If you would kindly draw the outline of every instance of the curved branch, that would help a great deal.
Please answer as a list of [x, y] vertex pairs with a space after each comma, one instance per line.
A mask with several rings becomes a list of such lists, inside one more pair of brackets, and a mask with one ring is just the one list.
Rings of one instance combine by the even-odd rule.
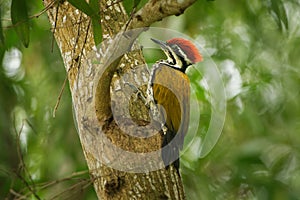
[[185, 9], [186, 9], [194, 3], [197, 1], [195, 0], [186, 0], [182, 1], [174, 0], [169, 1], [161, 0], [150, 0], [135, 14], [130, 25], [131, 28], [134, 28], [147, 27], [154, 23], [155, 22], [159, 21], [166, 17], [174, 15], [178, 16], [179, 15], [184, 13]]

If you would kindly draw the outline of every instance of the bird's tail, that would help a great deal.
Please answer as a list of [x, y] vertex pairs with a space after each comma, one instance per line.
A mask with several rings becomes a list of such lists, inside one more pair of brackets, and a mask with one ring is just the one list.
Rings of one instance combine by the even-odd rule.
[[[179, 152], [182, 147], [183, 141], [181, 141], [181, 139], [181, 137], [177, 138], [174, 138], [177, 140], [173, 141], [175, 134], [171, 131], [168, 129], [166, 134], [163, 136], [162, 149], [162, 159], [166, 168], [168, 168], [169, 165], [173, 164], [179, 174]], [[176, 141], [179, 140], [180, 140], [180, 141]]]

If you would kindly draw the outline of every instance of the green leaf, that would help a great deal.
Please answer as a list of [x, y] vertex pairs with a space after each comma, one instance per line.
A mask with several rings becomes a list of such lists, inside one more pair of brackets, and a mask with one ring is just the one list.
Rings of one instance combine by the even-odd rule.
[[288, 20], [286, 11], [282, 1], [278, 0], [271, 0], [271, 5], [272, 9], [275, 13], [277, 18], [276, 21], [279, 27], [282, 29], [282, 22], [287, 30], [288, 28]]
[[26, 0], [12, 0], [11, 9], [11, 15], [12, 23], [17, 34], [20, 39], [25, 47], [27, 48], [29, 44], [29, 35], [30, 35], [29, 31], [29, 27], [28, 14], [27, 9]]
[[98, 14], [97, 15], [99, 18], [100, 7], [99, 0], [90, 0], [89, 3], [89, 5], [93, 11], [94, 14]]
[[92, 21], [93, 29], [94, 40], [96, 45], [100, 43], [102, 40], [102, 32], [99, 13], [100, 9], [98, 0], [90, 0], [90, 1], [89, 5], [85, 0], [68, 0], [68, 2], [81, 11], [87, 15], [91, 17]]
[[124, 0], [122, 1], [125, 9], [128, 15], [132, 14], [131, 13], [134, 9], [137, 10], [143, 7], [148, 1], [148, 0]]
[[134, 6], [137, 7], [137, 10], [141, 9], [148, 1], [149, 0], [135, 0], [134, 2]]
[[91, 17], [94, 15], [95, 15], [95, 13], [92, 7], [84, 0], [68, 0], [69, 3], [87, 15]]
[[93, 29], [93, 33], [95, 45], [97, 45], [101, 43], [102, 39], [102, 30], [100, 20], [101, 19], [93, 17], [92, 20]]
[[93, 31], [94, 41], [96, 46], [101, 43], [102, 39], [102, 32], [100, 20], [100, 15], [98, 14], [100, 10], [99, 1], [97, 0], [90, 0], [90, 2], [89, 4], [91, 8], [93, 8], [95, 15], [92, 16], [92, 21]]
[[130, 13], [133, 7], [133, 1], [131, 0], [123, 0], [123, 5], [127, 14], [130, 15]]
[[[2, 24], [2, 20], [0, 20], [0, 51], [4, 45], [5, 45], [3, 31]], [[2, 10], [0, 7], [0, 16], [2, 19], [1, 10]]]
[[133, 8], [137, 7], [141, 0], [134, 0], [133, 3]]

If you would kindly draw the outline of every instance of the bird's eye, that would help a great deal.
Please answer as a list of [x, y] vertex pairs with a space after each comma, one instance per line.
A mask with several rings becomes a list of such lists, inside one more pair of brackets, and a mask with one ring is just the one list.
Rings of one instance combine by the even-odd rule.
[[180, 47], [177, 45], [176, 44], [172, 45], [172, 47], [173, 51], [177, 54], [182, 51]]

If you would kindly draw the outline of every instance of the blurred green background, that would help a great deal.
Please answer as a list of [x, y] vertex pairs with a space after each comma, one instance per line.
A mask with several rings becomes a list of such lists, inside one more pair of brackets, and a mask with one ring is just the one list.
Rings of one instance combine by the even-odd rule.
[[[274, 199], [278, 200], [293, 199], [300, 199], [300, 8], [300, 2], [296, 0], [255, 0], [249, 1], [227, 0], [198, 0], [194, 5], [187, 9], [182, 16], [166, 18], [154, 26], [174, 29], [190, 36], [199, 42], [217, 65], [222, 77], [227, 97], [227, 106], [225, 123], [220, 139], [210, 154], [201, 160], [196, 152], [188, 151], [181, 158], [181, 171], [188, 199]], [[0, 37], [1, 52], [0, 83], [0, 199], [10, 199], [22, 194], [27, 199], [35, 199], [27, 184], [43, 199], [95, 199], [96, 196], [90, 183], [81, 147], [72, 116], [72, 104], [69, 90], [66, 86], [55, 119], [51, 116], [66, 74], [55, 40], [52, 48], [53, 39], [46, 13], [29, 20], [30, 34], [29, 48], [24, 48], [11, 24], [10, 15], [11, 1], [1, 0], [0, 4], [1, 8], [1, 22], [4, 39]], [[212, 107], [210, 102], [203, 87], [199, 87], [198, 101], [201, 105], [200, 127], [204, 132], [209, 125]], [[38, 13], [43, 9], [42, 1], [38, 2], [31, 0], [27, 2], [29, 16]], [[191, 82], [198, 76], [191, 74]]]

